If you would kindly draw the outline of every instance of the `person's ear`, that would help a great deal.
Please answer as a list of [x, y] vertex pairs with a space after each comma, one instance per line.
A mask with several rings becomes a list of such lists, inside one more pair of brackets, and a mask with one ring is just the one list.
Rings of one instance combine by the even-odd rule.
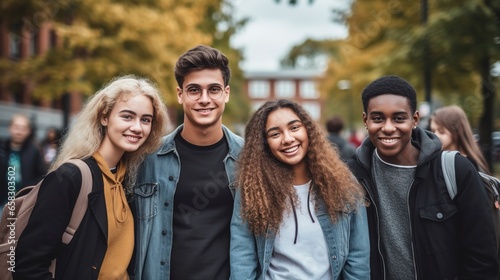
[[419, 123], [419, 112], [417, 111], [416, 110], [413, 116], [413, 129], [416, 129], [416, 125], [417, 127]]
[[102, 126], [104, 126], [104, 127], [108, 125], [108, 116], [104, 115], [103, 115], [100, 120]]
[[227, 85], [224, 91], [225, 104], [226, 103], [230, 102], [229, 101], [230, 91], [230, 87], [231, 86]]
[[176, 88], [178, 102], [179, 104], [183, 104], [182, 95], [182, 89], [179, 87]]

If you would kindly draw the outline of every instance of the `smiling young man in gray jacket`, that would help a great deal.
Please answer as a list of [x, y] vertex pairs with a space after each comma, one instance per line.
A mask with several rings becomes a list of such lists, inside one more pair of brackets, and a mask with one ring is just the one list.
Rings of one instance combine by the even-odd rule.
[[237, 158], [243, 145], [243, 139], [222, 125], [222, 115], [230, 93], [229, 81], [230, 75], [227, 58], [218, 50], [205, 46], [197, 46], [183, 54], [178, 60], [175, 67], [175, 76], [178, 84], [177, 93], [178, 102], [182, 105], [184, 113], [184, 124], [165, 137], [164, 143], [160, 149], [145, 160], [140, 170], [134, 190], [137, 210], [136, 217], [136, 250], [135, 279], [220, 279], [229, 280], [229, 259], [230, 223], [234, 200], [234, 172]]

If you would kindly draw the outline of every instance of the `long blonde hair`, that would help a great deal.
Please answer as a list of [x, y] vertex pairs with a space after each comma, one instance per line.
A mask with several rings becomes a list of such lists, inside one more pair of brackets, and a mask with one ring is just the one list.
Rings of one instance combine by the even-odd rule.
[[237, 175], [238, 181], [238, 186], [241, 190], [241, 213], [243, 220], [247, 221], [252, 232], [256, 234], [265, 234], [267, 229], [277, 232], [285, 211], [289, 211], [288, 197], [293, 199], [296, 195], [292, 186], [294, 177], [293, 168], [275, 159], [268, 147], [266, 139], [265, 130], [267, 119], [270, 113], [281, 108], [289, 108], [298, 116], [306, 129], [309, 141], [309, 146], [306, 158], [308, 172], [312, 181], [311, 186], [314, 200], [323, 200], [331, 220], [335, 221], [342, 212], [355, 211], [363, 198], [364, 192], [348, 168], [328, 141], [326, 133], [301, 106], [294, 102], [284, 99], [268, 101], [256, 111], [246, 126], [244, 147], [239, 158]]
[[90, 97], [79, 114], [75, 118], [68, 131], [65, 135], [59, 152], [54, 162], [50, 167], [49, 172], [53, 171], [70, 159], [82, 159], [90, 157], [93, 153], [99, 149], [105, 135], [105, 130], [102, 126], [100, 120], [108, 115], [116, 103], [130, 96], [143, 95], [147, 97], [152, 101], [153, 109], [153, 120], [150, 134], [144, 143], [135, 152], [126, 152], [121, 159], [121, 163], [127, 165], [127, 174], [123, 184], [128, 191], [133, 184], [136, 176], [139, 165], [146, 155], [156, 150], [161, 145], [161, 137], [166, 134], [168, 119], [166, 108], [155, 85], [149, 80], [145, 78], [139, 78], [133, 75], [127, 75], [114, 79], [100, 90]]
[[432, 115], [429, 122], [429, 124], [432, 119], [436, 124], [445, 128], [451, 133], [453, 143], [455, 144], [459, 152], [464, 155], [473, 159], [478, 165], [481, 170], [489, 174], [490, 172], [488, 166], [480, 149], [474, 138], [469, 121], [465, 113], [461, 107], [454, 105], [438, 108]]

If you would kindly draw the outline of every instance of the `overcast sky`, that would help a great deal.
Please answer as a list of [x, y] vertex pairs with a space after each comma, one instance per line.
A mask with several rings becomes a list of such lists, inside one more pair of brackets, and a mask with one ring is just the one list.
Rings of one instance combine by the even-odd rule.
[[246, 26], [235, 35], [231, 42], [233, 47], [243, 48], [245, 59], [240, 66], [246, 71], [266, 71], [279, 69], [279, 62], [293, 46], [299, 44], [308, 38], [317, 39], [333, 39], [345, 37], [347, 33], [344, 27], [332, 22], [332, 9], [341, 5], [348, 1], [315, 0], [313, 4], [308, 4], [309, 0], [298, 0], [298, 4], [294, 6], [289, 5], [287, 0], [281, 0], [279, 4], [274, 0], [232, 0], [235, 5], [235, 18], [249, 17], [250, 19]]

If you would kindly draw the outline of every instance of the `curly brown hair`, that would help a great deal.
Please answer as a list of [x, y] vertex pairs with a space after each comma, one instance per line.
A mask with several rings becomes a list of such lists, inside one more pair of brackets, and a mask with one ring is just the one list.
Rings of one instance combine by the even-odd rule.
[[241, 215], [244, 221], [248, 222], [250, 230], [255, 234], [264, 235], [268, 229], [274, 232], [278, 232], [285, 211], [291, 210], [288, 200], [297, 201], [293, 183], [294, 175], [292, 167], [277, 160], [272, 154], [268, 146], [265, 131], [267, 119], [270, 113], [281, 108], [289, 108], [299, 117], [307, 131], [309, 146], [305, 160], [311, 181], [312, 191], [314, 201], [323, 201], [332, 221], [335, 222], [341, 213], [356, 211], [364, 196], [363, 190], [344, 162], [340, 158], [337, 152], [328, 141], [326, 133], [318, 123], [314, 121], [307, 111], [297, 103], [284, 99], [268, 101], [259, 108], [250, 119], [245, 130], [245, 144], [240, 156], [237, 173], [238, 185], [241, 192]]

